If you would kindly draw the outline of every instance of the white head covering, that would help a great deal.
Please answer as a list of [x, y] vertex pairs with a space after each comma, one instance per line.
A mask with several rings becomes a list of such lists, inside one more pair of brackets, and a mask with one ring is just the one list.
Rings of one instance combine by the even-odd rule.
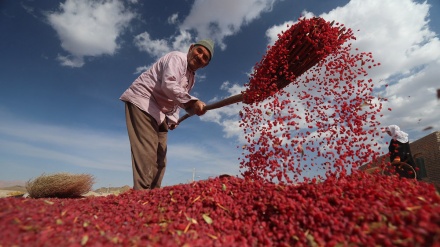
[[408, 142], [408, 134], [400, 130], [400, 128], [396, 125], [390, 125], [385, 128], [385, 131], [390, 131], [391, 135], [392, 138], [402, 143], [404, 143]]

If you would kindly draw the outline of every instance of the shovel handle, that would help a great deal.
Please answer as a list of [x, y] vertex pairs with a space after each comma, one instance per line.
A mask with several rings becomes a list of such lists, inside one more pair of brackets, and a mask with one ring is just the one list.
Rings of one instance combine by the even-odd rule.
[[[224, 99], [219, 101], [205, 106], [205, 108], [204, 108], [206, 111], [215, 109], [219, 108], [236, 103], [242, 102], [243, 98], [243, 95], [241, 94], [237, 94]], [[183, 121], [192, 116], [193, 115], [187, 114], [183, 115], [178, 121], [178, 125], [179, 124]]]

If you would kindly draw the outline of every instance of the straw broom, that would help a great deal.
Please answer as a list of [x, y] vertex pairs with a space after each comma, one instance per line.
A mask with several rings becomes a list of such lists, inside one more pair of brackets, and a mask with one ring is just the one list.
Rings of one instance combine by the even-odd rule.
[[[337, 51], [347, 40], [352, 38], [351, 30], [344, 27], [334, 26], [334, 22], [325, 21], [324, 18], [314, 17], [309, 19], [303, 18], [286, 31], [279, 35], [278, 39], [273, 46], [271, 46], [261, 61], [255, 67], [255, 71], [252, 75], [245, 91], [239, 94], [231, 96], [220, 101], [205, 106], [205, 110], [212, 110], [236, 103], [242, 102], [248, 104], [262, 101], [276, 93], [292, 83], [297, 78], [331, 54]], [[187, 114], [178, 119], [178, 124], [193, 115]]]

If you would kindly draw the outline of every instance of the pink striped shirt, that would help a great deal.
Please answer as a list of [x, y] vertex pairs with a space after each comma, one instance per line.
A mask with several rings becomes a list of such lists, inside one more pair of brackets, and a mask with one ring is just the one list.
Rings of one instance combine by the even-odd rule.
[[175, 51], [169, 53], [162, 57], [147, 70], [141, 74], [121, 96], [119, 100], [130, 102], [149, 114], [156, 119], [157, 123], [160, 124], [168, 117], [171, 123], [177, 123], [179, 116], [179, 108], [184, 108], [183, 104], [193, 100], [198, 99], [188, 94], [193, 87], [195, 80], [195, 73], [191, 71], [187, 68], [187, 54], [181, 52]]

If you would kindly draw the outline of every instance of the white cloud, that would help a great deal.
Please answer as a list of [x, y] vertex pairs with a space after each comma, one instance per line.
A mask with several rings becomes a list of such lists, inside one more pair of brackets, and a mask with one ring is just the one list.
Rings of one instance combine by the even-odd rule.
[[[227, 47], [223, 41], [226, 37], [231, 36], [239, 32], [242, 27], [248, 24], [261, 16], [261, 14], [272, 10], [272, 7], [276, 0], [244, 0], [240, 1], [228, 0], [219, 1], [211, 0], [196, 0], [193, 5], [189, 14], [178, 28], [178, 34], [171, 37], [167, 40], [163, 39], [155, 39], [151, 37], [147, 31], [135, 37], [135, 43], [140, 50], [146, 52], [156, 58], [157, 58], [172, 50], [177, 50], [185, 52], [196, 39], [210, 38], [216, 42], [216, 47], [223, 49]], [[168, 19], [168, 23], [173, 24], [177, 23], [178, 14], [173, 14]], [[196, 37], [190, 34], [195, 31]]]
[[79, 67], [83, 66], [85, 57], [90, 56], [113, 55], [119, 47], [118, 38], [136, 14], [125, 8], [122, 2], [117, 0], [101, 0], [97, 1], [87, 0], [68, 0], [60, 4], [60, 9], [47, 15], [48, 22], [56, 31], [61, 41], [61, 45], [64, 50], [70, 54], [68, 56], [60, 55], [58, 58], [64, 66]]
[[72, 67], [82, 67], [85, 63], [83, 57], [72, 56], [72, 55], [65, 56], [58, 54], [57, 58], [56, 58], [63, 66]]
[[170, 37], [169, 40], [163, 39], [151, 39], [149, 32], [144, 32], [134, 37], [134, 42], [140, 51], [145, 51], [150, 55], [155, 58], [159, 58], [171, 51], [175, 50], [184, 52], [189, 49], [189, 48], [192, 43], [192, 37], [190, 33], [185, 31], [181, 31], [178, 35]]
[[[389, 99], [384, 105], [385, 111], [385, 116], [382, 121], [384, 125], [395, 124], [400, 125], [401, 129], [408, 131], [412, 141], [425, 135], [421, 130], [427, 126], [432, 126], [436, 129], [440, 129], [440, 112], [433, 88], [437, 88], [440, 75], [438, 68], [440, 63], [440, 44], [438, 35], [429, 28], [429, 6], [426, 2], [420, 3], [411, 0], [397, 1], [367, 1], [353, 0], [345, 6], [333, 10], [321, 16], [326, 19], [338, 21], [355, 30], [361, 30], [355, 33], [357, 40], [352, 43], [362, 51], [371, 51], [375, 60], [382, 64], [371, 71], [370, 75], [378, 82], [382, 80], [390, 85], [387, 89], [377, 87], [377, 93]], [[393, 108], [391, 112], [386, 111], [388, 107]], [[423, 123], [418, 123], [419, 118], [423, 119]], [[384, 83], [378, 83], [379, 86]]]
[[275, 25], [270, 28], [266, 31], [266, 35], [269, 41], [268, 42], [269, 45], [273, 45], [278, 38], [278, 36], [277, 35], [284, 31], [289, 30], [287, 29], [295, 23], [294, 21], [287, 21], [280, 25]]
[[171, 24], [176, 24], [178, 20], [178, 13], [176, 13], [172, 15], [168, 18], [168, 23]]
[[151, 67], [151, 65], [149, 66], [143, 66], [137, 67], [134, 73], [135, 74], [140, 74], [147, 70], [150, 66]]
[[[437, 34], [429, 29], [429, 6], [426, 2], [420, 3], [408, 0], [371, 1], [353, 0], [346, 5], [334, 9], [328, 13], [319, 15], [328, 21], [335, 20], [354, 30], [357, 39], [352, 42], [354, 47], [364, 52], [372, 52], [374, 60], [382, 64], [370, 70], [369, 75], [376, 83], [375, 95], [389, 99], [384, 104], [383, 116], [380, 120], [383, 125], [395, 124], [400, 125], [401, 129], [410, 133], [410, 140], [413, 141], [427, 134], [420, 131], [429, 125], [436, 129], [440, 129], [440, 110], [439, 103], [435, 96], [440, 76], [440, 42]], [[291, 20], [267, 29], [268, 45], [273, 44], [277, 38], [277, 34], [284, 30], [297, 20]], [[218, 123], [228, 122], [228, 115], [222, 113], [223, 109], [218, 109], [208, 119]], [[224, 127], [225, 136], [232, 136], [238, 132], [229, 125]], [[304, 11], [303, 15], [309, 18], [316, 14]], [[240, 111], [239, 106], [234, 106], [236, 112]], [[390, 84], [387, 88], [383, 87], [384, 84]], [[386, 109], [394, 109], [390, 112]]]
[[21, 2], [20, 4], [25, 11], [31, 15], [35, 17], [36, 17], [35, 12], [35, 8], [27, 5], [25, 3]]
[[[425, 68], [416, 73], [411, 73], [410, 75], [406, 75], [389, 86], [382, 92], [384, 97], [388, 98], [388, 102], [385, 102], [385, 110], [392, 107], [392, 111], [386, 114], [384, 120], [386, 126], [394, 123], [400, 126], [403, 130], [415, 132], [415, 136], [409, 136], [412, 141], [426, 134], [420, 131], [430, 126], [436, 129], [440, 129], [440, 104], [436, 97], [436, 90], [439, 86], [438, 79], [440, 75], [438, 69], [440, 66], [440, 58], [423, 67]], [[397, 118], [399, 123], [395, 123]]]
[[244, 26], [256, 19], [259, 18], [262, 13], [271, 11], [275, 0], [240, 0], [242, 1], [228, 0], [219, 1], [213, 0], [196, 0], [194, 3], [190, 13], [183, 22], [180, 28], [184, 30], [196, 30], [197, 34], [199, 38], [210, 38], [216, 41], [218, 46], [223, 50], [226, 46], [223, 41], [225, 37], [233, 35], [239, 32], [242, 26]]
[[320, 15], [327, 20], [335, 20], [345, 24], [349, 27], [356, 31], [361, 30], [355, 33], [357, 40], [353, 43], [358, 47], [365, 51], [371, 51], [376, 60], [380, 61], [382, 65], [378, 69], [377, 73], [380, 73], [381, 78], [387, 78], [394, 74], [409, 73], [411, 69], [432, 62], [439, 58], [440, 52], [440, 44], [435, 33], [430, 30], [428, 25], [429, 11], [429, 5], [426, 3], [417, 3], [411, 0], [397, 1], [365, 1], [353, 0], [345, 6]]
[[172, 43], [172, 48], [175, 50], [183, 51], [184, 52], [188, 50], [190, 46], [193, 42], [193, 39], [189, 31], [180, 30], [178, 35], [174, 37], [173, 36], [174, 40]]
[[160, 57], [169, 52], [170, 50], [169, 46], [168, 41], [164, 39], [160, 39], [152, 40], [148, 32], [144, 32], [136, 36], [134, 40], [135, 45], [140, 49], [138, 50], [144, 51], [155, 57]]

